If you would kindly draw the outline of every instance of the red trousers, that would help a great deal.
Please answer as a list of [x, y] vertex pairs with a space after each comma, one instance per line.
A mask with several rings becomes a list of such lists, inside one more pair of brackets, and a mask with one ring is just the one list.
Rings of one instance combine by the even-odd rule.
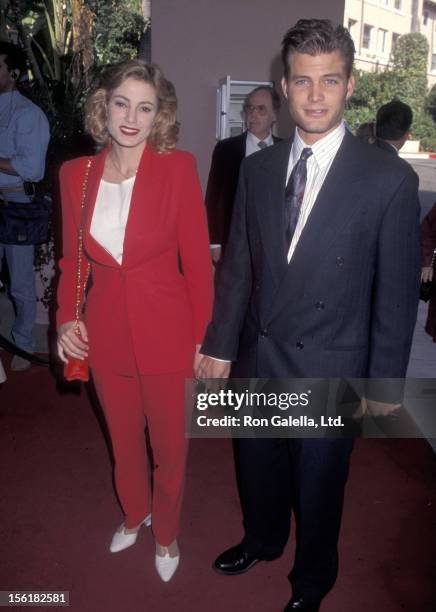
[[[155, 538], [161, 545], [167, 546], [177, 537], [183, 492], [188, 441], [185, 436], [185, 422], [184, 395], [185, 379], [193, 376], [192, 370], [159, 375], [127, 377], [93, 369], [94, 382], [104, 412], [112, 442], [115, 465], [115, 485], [125, 516], [125, 528], [135, 528], [151, 511], [152, 515], [152, 527]], [[147, 426], [152, 449], [153, 466], [149, 466], [144, 430]], [[150, 487], [151, 475], [153, 483]]]

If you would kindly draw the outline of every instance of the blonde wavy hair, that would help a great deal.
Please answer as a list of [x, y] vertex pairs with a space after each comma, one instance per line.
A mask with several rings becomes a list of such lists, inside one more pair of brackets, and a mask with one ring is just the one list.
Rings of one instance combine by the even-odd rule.
[[133, 78], [148, 83], [154, 87], [158, 100], [158, 110], [150, 133], [147, 138], [147, 145], [161, 154], [174, 150], [178, 138], [179, 126], [176, 118], [177, 104], [177, 98], [173, 84], [165, 78], [160, 68], [154, 64], [149, 64], [139, 59], [132, 59], [120, 62], [108, 68], [104, 71], [91, 91], [85, 103], [85, 129], [100, 146], [105, 146], [110, 142], [111, 138], [107, 128], [107, 105], [112, 92], [128, 78]]

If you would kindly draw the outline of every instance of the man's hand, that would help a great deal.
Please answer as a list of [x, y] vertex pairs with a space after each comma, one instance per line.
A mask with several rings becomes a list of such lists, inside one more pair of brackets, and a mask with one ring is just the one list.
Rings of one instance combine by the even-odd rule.
[[358, 409], [354, 415], [353, 414], [354, 418], [361, 418], [365, 416], [369, 417], [386, 416], [393, 414], [396, 410], [400, 408], [402, 404], [393, 404], [389, 403], [370, 400], [366, 398], [362, 397], [360, 405]]
[[421, 276], [421, 281], [424, 282], [431, 282], [433, 279], [433, 268], [432, 266], [428, 266], [426, 267], [422, 267]]
[[230, 373], [231, 366], [231, 362], [227, 361], [221, 361], [205, 355], [201, 355], [201, 352], [200, 355], [202, 358], [199, 362], [195, 372], [197, 378], [205, 379], [228, 378]]
[[17, 172], [13, 167], [11, 163], [9, 158], [0, 158], [0, 172], [6, 174], [15, 176], [19, 176]]

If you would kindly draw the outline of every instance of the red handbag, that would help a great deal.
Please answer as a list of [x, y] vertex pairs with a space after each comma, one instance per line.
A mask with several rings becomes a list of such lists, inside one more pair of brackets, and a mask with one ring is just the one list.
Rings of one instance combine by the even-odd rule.
[[[81, 312], [81, 305], [85, 292], [90, 270], [90, 264], [88, 263], [86, 272], [83, 281], [81, 271], [83, 256], [83, 221], [87, 186], [89, 171], [92, 163], [91, 159], [88, 159], [83, 182], [82, 191], [81, 211], [80, 216], [81, 220], [78, 237], [77, 272], [75, 315], [75, 334], [80, 335], [79, 323]], [[81, 359], [74, 358], [70, 356], [68, 359], [68, 363], [64, 365], [64, 378], [68, 381], [73, 381], [77, 380], [85, 382], [89, 380], [89, 364], [88, 357]]]

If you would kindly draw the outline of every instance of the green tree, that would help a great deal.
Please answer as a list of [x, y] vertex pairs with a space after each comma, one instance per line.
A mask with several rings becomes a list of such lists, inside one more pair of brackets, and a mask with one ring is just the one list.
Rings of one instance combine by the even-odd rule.
[[132, 58], [137, 56], [141, 39], [146, 29], [150, 24], [146, 23], [141, 13], [141, 5], [140, 0], [88, 0], [88, 4], [95, 16], [94, 34], [93, 38], [94, 44], [96, 66], [98, 70], [103, 66], [114, 63], [122, 59]]
[[432, 117], [433, 121], [436, 121], [436, 85], [434, 85], [431, 89], [426, 99], [425, 108], [426, 112]]
[[382, 96], [382, 90], [380, 76], [379, 74], [366, 72], [359, 70], [355, 70], [354, 75], [356, 83], [355, 89], [352, 97], [347, 104], [347, 109], [345, 115], [347, 121], [353, 130], [363, 123], [374, 121], [375, 110]]
[[58, 162], [67, 156], [74, 156], [83, 145], [82, 110], [84, 98], [93, 79], [105, 65], [137, 55], [142, 36], [149, 25], [142, 17], [140, 0], [0, 0], [0, 38], [20, 42], [28, 57], [30, 71], [25, 93], [44, 109], [50, 121], [52, 137], [49, 153], [49, 167], [51, 160]]
[[428, 53], [429, 49], [427, 40], [423, 34], [417, 33], [410, 33], [400, 37], [394, 50], [392, 58], [392, 68], [383, 73], [386, 90], [391, 96], [400, 99], [411, 107], [416, 115], [424, 110], [425, 99], [427, 94], [427, 69]]
[[431, 96], [427, 96], [427, 70], [428, 44], [426, 39], [421, 33], [411, 33], [400, 37], [393, 52], [391, 66], [382, 72], [374, 73], [355, 71], [356, 83], [355, 92], [348, 104], [345, 116], [353, 131], [360, 125], [368, 121], [374, 121], [379, 107], [394, 99], [398, 99], [408, 104], [412, 109], [414, 117], [412, 129], [414, 138], [419, 139], [423, 148], [435, 150], [436, 146], [436, 125], [429, 113], [433, 99], [434, 116], [436, 119], [436, 92]]

